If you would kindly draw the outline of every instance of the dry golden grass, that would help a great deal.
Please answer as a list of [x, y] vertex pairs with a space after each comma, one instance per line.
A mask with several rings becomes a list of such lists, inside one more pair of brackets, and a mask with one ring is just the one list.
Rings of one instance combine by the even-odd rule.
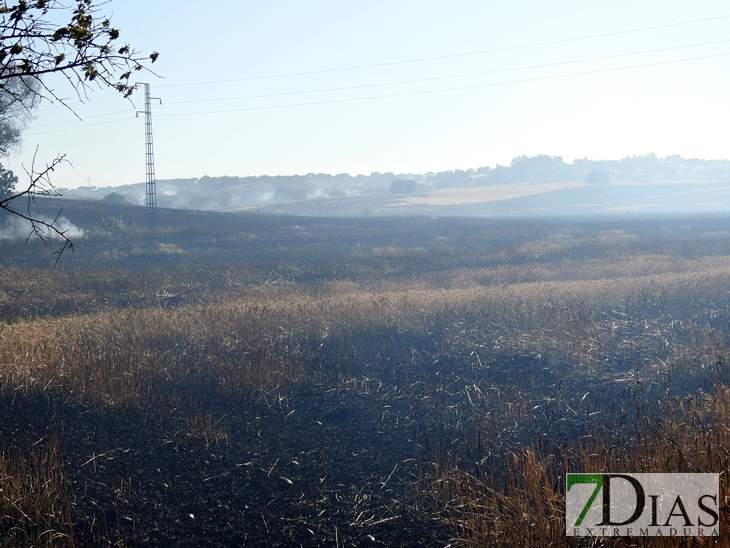
[[[234, 278], [174, 305], [154, 299], [157, 287], [132, 287], [127, 294], [144, 296], [133, 302], [97, 304], [93, 284], [102, 281], [114, 286], [108, 272], [91, 273], [89, 285], [64, 295], [62, 289], [71, 280], [61, 275], [46, 285], [41, 271], [8, 268], [0, 306], [15, 292], [35, 293], [37, 287], [49, 307], [71, 302], [82, 303], [73, 313], [36, 315], [31, 312], [0, 326], [0, 392], [11, 397], [39, 394], [60, 395], [60, 401], [106, 410], [129, 408], [158, 411], [174, 406], [184, 418], [180, 433], [209, 445], [227, 445], [230, 433], [225, 417], [198, 409], [205, 396], [254, 398], [271, 389], [326, 378], [350, 383], [360, 362], [379, 360], [376, 334], [386, 331], [404, 336], [394, 343], [402, 363], [422, 367], [424, 377], [441, 367], [439, 363], [473, 363], [473, 377], [452, 388], [435, 384], [430, 395], [412, 394], [414, 401], [434, 402], [434, 421], [444, 420], [435, 402], [441, 393], [453, 409], [451, 430], [479, 459], [433, 436], [428, 451], [433, 471], [427, 477], [436, 512], [451, 526], [457, 543], [472, 546], [575, 546], [564, 538], [562, 482], [566, 471], [722, 471], [730, 467], [730, 406], [725, 362], [730, 344], [726, 325], [719, 321], [730, 284], [730, 257], [687, 258], [637, 254], [618, 261], [612, 258], [459, 269], [391, 280], [239, 285]], [[540, 436], [512, 447], [494, 445], [490, 466], [481, 465], [483, 440], [518, 425], [529, 425], [539, 379], [533, 371], [516, 371], [509, 387], [478, 371], [497, 370], [506, 356], [529, 357], [537, 372], [562, 364], [587, 382], [625, 383], [638, 393], [636, 380], [668, 381], [672, 389], [651, 406], [638, 398], [635, 412], [617, 425], [602, 423], [553, 386], [543, 387], [544, 408], [585, 414], [582, 437], [551, 444]], [[73, 531], [64, 474], [57, 441], [27, 457], [13, 451], [0, 458], [0, 481], [5, 486], [1, 518], [18, 525], [12, 545], [73, 546]], [[559, 237], [517, 248], [525, 256], [561, 251], [574, 243]], [[371, 255], [395, 260], [420, 251], [416, 248], [378, 247]], [[699, 376], [710, 379], [706, 393], [681, 392]], [[627, 235], [613, 232], [599, 236], [608, 242], [625, 242]], [[187, 284], [205, 286], [204, 275], [197, 271]], [[174, 294], [182, 287], [177, 280], [161, 288]], [[493, 475], [496, 458], [501, 473]]]
[[[601, 369], [608, 357], [632, 353], [637, 345], [666, 343], [652, 365], [672, 374], [697, 365], [707, 366], [726, 348], [725, 335], [718, 327], [683, 321], [677, 338], [677, 325], [663, 321], [661, 309], [683, 306], [689, 301], [723, 295], [730, 281], [730, 262], [721, 257], [668, 263], [662, 259], [647, 257], [644, 264], [625, 263], [626, 275], [618, 277], [608, 264], [569, 264], [560, 272], [538, 267], [538, 271], [514, 267], [512, 272], [457, 271], [448, 283], [438, 275], [413, 280], [364, 284], [342, 281], [306, 286], [266, 285], [231, 291], [213, 304], [187, 304], [172, 308], [150, 307], [138, 309], [104, 310], [89, 314], [24, 320], [13, 324], [0, 324], [0, 386], [7, 392], [60, 389], [75, 399], [106, 406], [140, 405], [164, 385], [203, 375], [215, 378], [225, 391], [257, 390], [304, 378], [308, 351], [300, 341], [320, 341], [333, 337], [351, 338], [356, 331], [383, 325], [429, 333], [437, 322], [452, 341], [489, 354], [507, 349], [516, 353], [547, 354], [589, 369]], [[627, 305], [650, 309], [641, 326], [626, 316]], [[550, 280], [507, 283], [498, 280], [523, 277]]]
[[0, 542], [0, 546], [17, 547], [75, 547], [72, 517], [72, 509], [70, 488], [57, 439], [51, 437], [50, 441], [38, 443], [28, 455], [16, 449], [0, 455], [0, 528], [5, 536]]
[[230, 432], [228, 424], [225, 420], [225, 416], [215, 420], [211, 414], [208, 413], [203, 416], [199, 415], [194, 415], [188, 418], [186, 422], [186, 435], [203, 441], [207, 447], [211, 445], [222, 445], [228, 443]]
[[[564, 478], [567, 472], [661, 472], [680, 473], [725, 472], [730, 466], [730, 431], [726, 426], [730, 420], [730, 388], [719, 386], [714, 394], [697, 397], [665, 398], [659, 411], [664, 420], [648, 415], [641, 415], [641, 421], [633, 430], [616, 437], [607, 436], [599, 431], [591, 434], [586, 441], [577, 440], [561, 447], [550, 447], [542, 443], [507, 455], [506, 476], [498, 479], [487, 473], [469, 473], [469, 463], [462, 463], [454, 456], [436, 465], [432, 492], [439, 502], [438, 507], [443, 520], [451, 525], [460, 546], [551, 546], [602, 545], [599, 539], [570, 539], [565, 536]], [[679, 542], [677, 538], [626, 539], [611, 539], [611, 546], [641, 546], [674, 547]], [[691, 546], [715, 546], [715, 540], [707, 536], [687, 539]], [[730, 488], [726, 476], [722, 473], [720, 501], [730, 495]], [[723, 506], [721, 512], [721, 537], [728, 523], [728, 509]]]

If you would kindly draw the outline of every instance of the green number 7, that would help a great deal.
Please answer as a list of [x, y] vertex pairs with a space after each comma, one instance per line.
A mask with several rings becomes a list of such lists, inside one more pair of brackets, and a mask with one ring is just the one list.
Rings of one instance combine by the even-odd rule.
[[566, 492], [570, 490], [573, 485], [577, 484], [594, 483], [595, 487], [588, 501], [584, 507], [578, 519], [575, 524], [576, 527], [580, 526], [582, 522], [593, 503], [598, 493], [601, 489], [603, 485], [603, 474], [568, 474], [567, 479]]

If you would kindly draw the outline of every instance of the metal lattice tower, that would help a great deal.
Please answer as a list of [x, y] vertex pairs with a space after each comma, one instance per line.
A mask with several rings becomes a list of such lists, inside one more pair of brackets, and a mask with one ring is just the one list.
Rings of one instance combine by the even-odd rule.
[[157, 207], [153, 139], [152, 133], [151, 104], [152, 99], [159, 100], [161, 105], [161, 98], [150, 98], [150, 84], [146, 83], [137, 83], [137, 85], [143, 85], [145, 90], [145, 107], [144, 111], [137, 111], [137, 116], [142, 112], [145, 116], [145, 134], [146, 156], [146, 204], [149, 232], [153, 248], [157, 250]]

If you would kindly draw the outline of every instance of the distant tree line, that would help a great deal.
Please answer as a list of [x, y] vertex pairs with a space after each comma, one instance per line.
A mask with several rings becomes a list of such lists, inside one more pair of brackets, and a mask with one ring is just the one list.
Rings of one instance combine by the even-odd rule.
[[[345, 199], [354, 196], [414, 193], [443, 188], [485, 186], [514, 183], [584, 182], [588, 184], [605, 184], [615, 181], [645, 182], [671, 180], [730, 181], [730, 160], [712, 160], [685, 159], [678, 155], [661, 158], [653, 154], [632, 156], [619, 160], [599, 160], [579, 159], [567, 164], [562, 157], [545, 155], [515, 157], [510, 165], [420, 174], [377, 172], [365, 175], [310, 173], [305, 175], [240, 177], [227, 176], [166, 180], [157, 180], [158, 204], [162, 207], [200, 209], [225, 209], [260, 204], [319, 198]], [[117, 187], [82, 187], [62, 191], [65, 197], [72, 198], [101, 200], [113, 193], [121, 194], [128, 202], [143, 205], [145, 197], [144, 183]]]
[[667, 180], [730, 180], [730, 161], [720, 160], [685, 159], [678, 155], [661, 158], [653, 154], [630, 156], [620, 160], [601, 160], [577, 159], [568, 164], [559, 156], [540, 155], [536, 156], [521, 156], [514, 158], [509, 166], [501, 166], [481, 168], [464, 172], [448, 172], [435, 174], [434, 178], [438, 181], [458, 180], [463, 183], [468, 178], [473, 180], [472, 185], [456, 185], [460, 186], [484, 186], [488, 185], [521, 182], [565, 182], [584, 181], [589, 184], [600, 184], [615, 181], [649, 182]]

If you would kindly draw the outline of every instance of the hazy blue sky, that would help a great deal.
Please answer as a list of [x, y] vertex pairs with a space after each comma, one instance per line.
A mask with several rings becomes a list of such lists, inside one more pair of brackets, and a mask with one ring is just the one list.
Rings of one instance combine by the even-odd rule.
[[[573, 158], [610, 159], [651, 152], [702, 158], [728, 158], [730, 147], [730, 4], [716, 0], [614, 0], [610, 2], [513, 0], [509, 1], [377, 0], [222, 1], [113, 0], [104, 7], [126, 40], [137, 49], [162, 53], [154, 68], [161, 78], [143, 75], [163, 104], [152, 107], [157, 178], [240, 175], [327, 173], [424, 172], [508, 164], [514, 156], [547, 154]], [[62, 187], [117, 185], [144, 181], [144, 120], [135, 118], [135, 106], [110, 92], [96, 89], [82, 105], [62, 82], [49, 80], [84, 120], [80, 122], [64, 108], [45, 103], [26, 132], [23, 150], [11, 158], [10, 167], [20, 173], [38, 147], [39, 162], [64, 152], [73, 165], [58, 169], [53, 180]], [[633, 32], [622, 32], [711, 18], [715, 20]], [[134, 97], [136, 108], [142, 108], [142, 93]]]

